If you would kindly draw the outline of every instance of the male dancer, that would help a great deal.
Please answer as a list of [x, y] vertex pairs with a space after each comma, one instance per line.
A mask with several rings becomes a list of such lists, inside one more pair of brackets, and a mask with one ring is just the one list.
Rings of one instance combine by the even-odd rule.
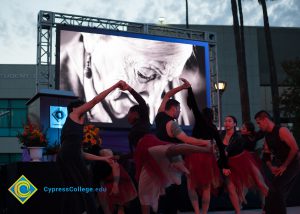
[[151, 206], [156, 213], [158, 205], [158, 200], [160, 195], [164, 194], [165, 188], [174, 183], [179, 184], [181, 183], [181, 175], [183, 172], [188, 173], [187, 169], [184, 167], [182, 159], [180, 159], [173, 164], [170, 160], [182, 154], [189, 154], [199, 152], [209, 152], [210, 148], [204, 146], [208, 145], [208, 141], [198, 140], [198, 145], [203, 145], [203, 147], [182, 144], [180, 145], [176, 145], [168, 142], [162, 141], [150, 133], [150, 125], [147, 105], [141, 96], [133, 89], [128, 84], [124, 89], [130, 92], [139, 104], [130, 108], [128, 115], [128, 121], [132, 126], [129, 135], [129, 139], [131, 147], [134, 152], [134, 158], [136, 166], [136, 178], [139, 182], [139, 197], [142, 207], [142, 214], [148, 214]]
[[[158, 112], [155, 119], [156, 127], [156, 136], [161, 140], [171, 142], [177, 144], [182, 144], [182, 143], [195, 145], [202, 146], [207, 146], [207, 144], [205, 145], [202, 139], [199, 139], [189, 136], [181, 129], [176, 121], [178, 119], [180, 112], [180, 103], [174, 99], [169, 99], [177, 93], [182, 90], [187, 89], [191, 86], [189, 82], [185, 79], [181, 78], [184, 83], [180, 86], [172, 89], [166, 93], [160, 106]], [[162, 208], [166, 214], [176, 214], [178, 209], [179, 199], [179, 190], [178, 186], [173, 185], [166, 190], [166, 196], [162, 198]]]
[[[272, 180], [268, 195], [267, 195], [265, 203], [265, 208], [266, 214], [286, 214], [286, 206], [285, 202], [287, 197], [287, 195], [293, 186], [300, 171], [300, 165], [299, 150], [296, 142], [291, 132], [286, 128], [275, 125], [270, 116], [267, 112], [262, 110], [255, 114], [255, 118], [256, 122], [260, 129], [266, 133], [265, 137], [264, 152], [263, 158], [267, 165], [270, 170], [274, 176]], [[273, 156], [273, 160], [271, 160], [271, 156]]]

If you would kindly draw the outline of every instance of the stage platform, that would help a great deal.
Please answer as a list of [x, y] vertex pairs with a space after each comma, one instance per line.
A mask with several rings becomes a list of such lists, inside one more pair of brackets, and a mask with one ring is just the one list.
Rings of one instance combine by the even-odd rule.
[[[252, 210], [243, 210], [242, 209], [241, 214], [262, 214], [262, 210], [260, 209], [254, 209]], [[299, 214], [300, 212], [300, 207], [288, 207], [287, 210], [287, 214]], [[210, 214], [234, 214], [234, 211], [215, 211], [213, 212], [207, 212]], [[181, 212], [178, 214], [193, 214], [193, 212]]]
[[[36, 214], [34, 213], [52, 214], [60, 212], [62, 193], [57, 192], [57, 193], [50, 194], [44, 191], [44, 187], [62, 187], [63, 185], [62, 179], [57, 166], [55, 162], [19, 162], [11, 164], [0, 166], [0, 213], [18, 214], [21, 213], [29, 213]], [[26, 203], [22, 204], [7, 190], [23, 174], [38, 190]], [[212, 197], [210, 205], [211, 212], [208, 214], [234, 214], [228, 195], [224, 192], [216, 197]], [[300, 214], [300, 178], [290, 194], [287, 201], [288, 210], [288, 214]], [[263, 212], [259, 209], [260, 205], [260, 201], [256, 194], [249, 192], [246, 197], [248, 203], [244, 206], [244, 210], [240, 213], [245, 214], [260, 214]], [[179, 209], [181, 210], [180, 214], [192, 214], [192, 207], [190, 203], [187, 191], [185, 190], [186, 184], [179, 187], [180, 205]], [[126, 209], [126, 213], [140, 214], [140, 209], [138, 199], [134, 199]]]

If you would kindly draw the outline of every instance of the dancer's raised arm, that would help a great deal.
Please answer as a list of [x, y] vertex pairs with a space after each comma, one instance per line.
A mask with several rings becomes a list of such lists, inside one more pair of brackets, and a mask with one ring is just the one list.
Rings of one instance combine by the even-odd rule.
[[91, 109], [98, 103], [102, 101], [108, 94], [117, 88], [123, 89], [123, 87], [127, 84], [123, 81], [119, 81], [109, 88], [97, 95], [91, 100], [78, 107], [73, 109], [69, 116], [76, 122], [79, 122], [79, 120], [82, 116], [84, 114]]
[[177, 93], [182, 90], [185, 89], [189, 88], [191, 86], [189, 82], [185, 79], [184, 78], [180, 78], [181, 81], [183, 81], [183, 84], [179, 86], [174, 88], [167, 92], [163, 98], [162, 102], [158, 110], [158, 112], [162, 112], [165, 111], [165, 107], [168, 100]]

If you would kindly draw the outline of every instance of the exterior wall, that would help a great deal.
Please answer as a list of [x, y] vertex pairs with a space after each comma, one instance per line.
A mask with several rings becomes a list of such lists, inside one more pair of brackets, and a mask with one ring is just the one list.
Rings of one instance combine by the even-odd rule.
[[29, 99], [34, 95], [35, 91], [35, 71], [36, 73], [35, 65], [0, 65], [0, 98], [14, 98], [18, 99], [23, 98]]
[[[276, 66], [278, 81], [279, 85], [284, 85], [284, 81], [286, 77], [286, 75], [281, 65], [284, 61], [288, 60], [292, 60], [300, 56], [300, 43], [298, 42], [300, 34], [300, 28], [271, 28], [272, 38], [272, 42], [274, 51], [274, 55]], [[264, 35], [264, 31], [263, 28], [258, 28], [257, 32], [258, 44], [259, 65], [260, 73], [260, 84], [266, 86], [270, 85], [269, 74], [269, 70], [267, 54], [265, 46], [266, 46]]]
[[[247, 68], [247, 72], [248, 84], [251, 118], [253, 118], [256, 112], [262, 109], [272, 112], [272, 103], [270, 85], [268, 60], [263, 27], [245, 27], [245, 41]], [[239, 90], [238, 76], [233, 28], [232, 26], [210, 26], [206, 25], [200, 26], [192, 26], [189, 28], [205, 31], [215, 32], [217, 39], [217, 53], [219, 80], [223, 80], [227, 82], [227, 87], [222, 96], [222, 112], [223, 116], [230, 115], [236, 116], [240, 127], [241, 119], [241, 110]], [[298, 41], [300, 37], [300, 28], [287, 28], [278, 27], [274, 28], [271, 28], [273, 49], [279, 86], [279, 94], [282, 90], [286, 76], [286, 75], [281, 66], [282, 62], [286, 60], [292, 60], [300, 56], [300, 44]]]
[[[232, 26], [194, 26], [199, 30], [215, 32], [217, 36], [217, 61], [219, 80], [227, 81], [227, 87], [222, 96], [222, 112], [223, 118], [227, 115], [234, 115], [238, 121], [238, 126], [241, 126], [242, 115], [241, 110], [239, 86], [236, 56], [234, 35]], [[267, 111], [271, 109], [268, 105], [261, 106], [261, 100], [265, 100], [264, 94], [260, 93], [260, 77], [258, 49], [257, 27], [245, 27], [245, 46], [246, 50], [247, 72], [248, 85], [251, 116], [252, 119], [255, 113], [264, 107]]]
[[[34, 95], [35, 91], [35, 71], [36, 73], [35, 65], [0, 65], [0, 99], [30, 99]], [[16, 137], [0, 137], [0, 149], [1, 153], [21, 153], [20, 145]]]

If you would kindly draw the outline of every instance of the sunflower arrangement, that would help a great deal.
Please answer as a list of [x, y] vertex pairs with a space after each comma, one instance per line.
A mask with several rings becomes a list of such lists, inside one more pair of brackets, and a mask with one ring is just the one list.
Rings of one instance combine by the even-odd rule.
[[28, 124], [24, 125], [24, 128], [22, 133], [20, 132], [18, 132], [17, 136], [16, 136], [19, 140], [21, 144], [22, 144], [26, 147], [46, 147], [48, 142], [47, 143], [46, 134], [41, 131], [39, 127], [34, 125], [29, 122]]
[[99, 134], [100, 134], [99, 128], [98, 128], [93, 125], [89, 124], [84, 126], [84, 131], [83, 129], [84, 134], [82, 144], [83, 142], [83, 148], [86, 149], [90, 149], [94, 146], [100, 146], [102, 144], [102, 140]]

